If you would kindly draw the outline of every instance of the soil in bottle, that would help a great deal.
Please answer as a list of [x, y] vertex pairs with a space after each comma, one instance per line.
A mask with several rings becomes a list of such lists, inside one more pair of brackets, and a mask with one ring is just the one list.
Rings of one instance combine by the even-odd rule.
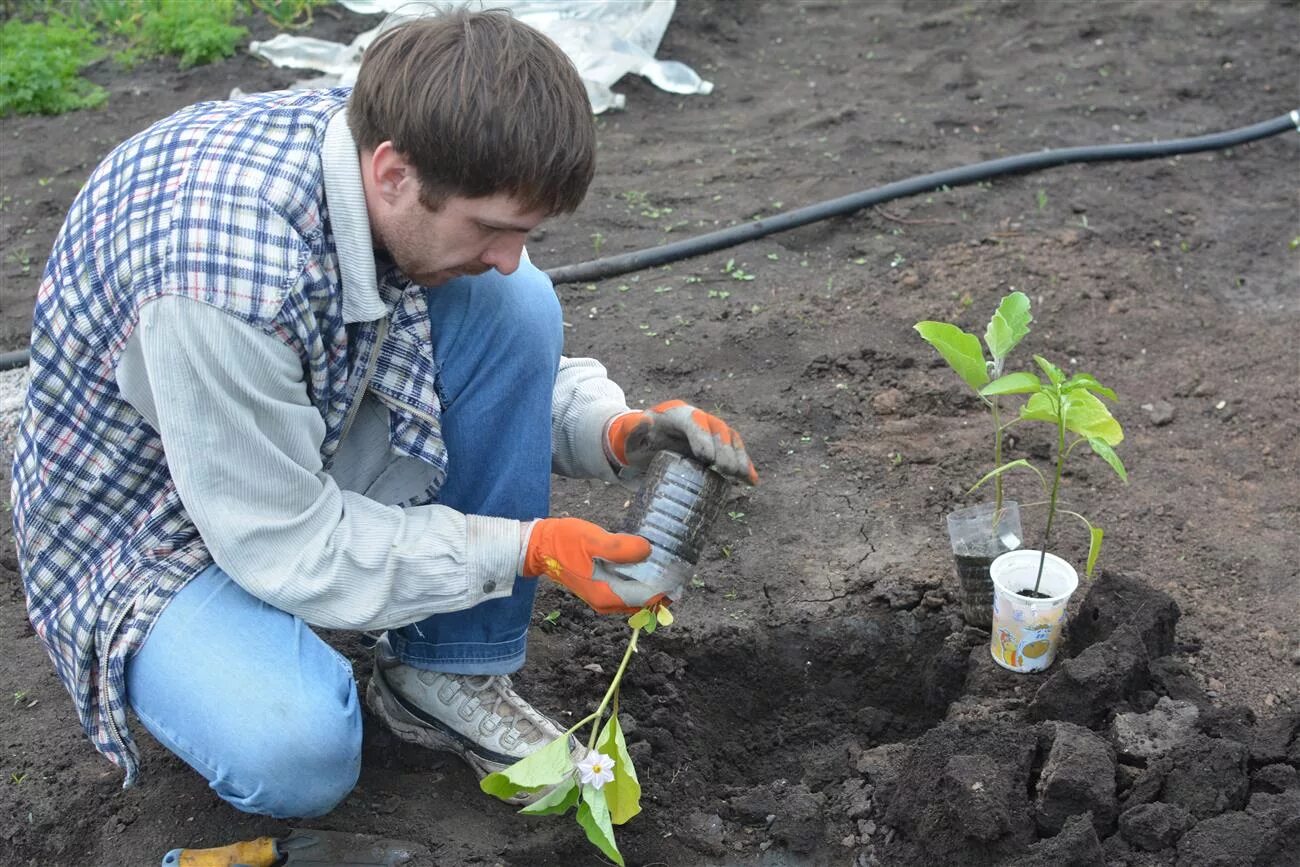
[[990, 630], [992, 622], [993, 584], [990, 574], [990, 567], [996, 556], [980, 556], [964, 554], [954, 554], [955, 564], [962, 592], [963, 618], [970, 625]]

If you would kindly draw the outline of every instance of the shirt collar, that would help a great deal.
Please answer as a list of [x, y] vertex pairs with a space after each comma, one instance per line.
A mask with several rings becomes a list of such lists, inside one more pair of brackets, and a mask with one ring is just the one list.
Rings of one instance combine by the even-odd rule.
[[358, 151], [348, 126], [345, 108], [337, 111], [328, 124], [322, 150], [323, 180], [337, 252], [342, 288], [342, 315], [345, 323], [371, 321], [384, 317], [388, 311], [379, 294], [371, 231], [367, 212]]

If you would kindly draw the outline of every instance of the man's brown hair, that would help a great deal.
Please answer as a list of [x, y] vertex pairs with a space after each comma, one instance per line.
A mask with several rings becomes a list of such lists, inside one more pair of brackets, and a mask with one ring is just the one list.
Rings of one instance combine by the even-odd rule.
[[411, 20], [382, 33], [366, 50], [348, 105], [348, 121], [357, 146], [371, 151], [386, 140], [415, 168], [421, 183], [421, 202], [434, 211], [450, 196], [480, 197], [506, 193], [526, 207], [552, 215], [577, 210], [595, 172], [595, 135], [591, 109], [582, 80], [570, 60], [552, 40], [500, 9], [473, 13], [462, 8], [439, 15]]

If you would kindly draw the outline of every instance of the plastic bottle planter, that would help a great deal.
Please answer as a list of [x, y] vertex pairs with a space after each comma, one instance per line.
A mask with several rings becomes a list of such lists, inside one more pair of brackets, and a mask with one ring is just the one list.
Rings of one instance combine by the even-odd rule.
[[640, 563], [625, 565], [609, 564], [622, 577], [642, 582], [673, 597], [690, 577], [699, 557], [704, 538], [720, 511], [728, 485], [723, 477], [690, 458], [664, 450], [656, 455], [646, 470], [641, 487], [633, 501], [624, 531], [645, 537], [652, 545], [651, 555]]
[[1034, 600], [1018, 594], [1021, 589], [1033, 589], [1041, 554], [1035, 550], [1016, 550], [996, 557], [990, 568], [994, 591], [990, 650], [993, 660], [1005, 668], [1019, 672], [1032, 672], [1047, 669], [1054, 659], [1065, 623], [1068, 601], [1078, 585], [1077, 572], [1069, 563], [1050, 553], [1046, 555], [1039, 591], [1048, 597]]
[[992, 563], [999, 555], [1020, 547], [1023, 536], [1018, 502], [1004, 500], [999, 512], [991, 502], [955, 510], [947, 515], [947, 525], [959, 583], [963, 617], [968, 624], [986, 629], [992, 625], [993, 586], [989, 571]]

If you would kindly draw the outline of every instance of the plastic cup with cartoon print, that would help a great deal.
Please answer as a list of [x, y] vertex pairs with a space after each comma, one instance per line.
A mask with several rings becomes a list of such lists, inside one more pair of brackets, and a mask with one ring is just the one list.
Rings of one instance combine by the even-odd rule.
[[1020, 590], [1033, 590], [1041, 555], [1037, 550], [1017, 550], [1000, 555], [989, 568], [994, 588], [990, 648], [993, 660], [1003, 667], [1016, 672], [1035, 672], [1048, 668], [1054, 660], [1066, 622], [1069, 599], [1078, 586], [1077, 572], [1069, 563], [1050, 553], [1046, 555], [1039, 591], [1046, 598], [1031, 598], [1021, 595]]
[[1002, 554], [1020, 547], [1023, 537], [1019, 507], [1016, 501], [1004, 500], [999, 510], [993, 503], [984, 503], [955, 510], [947, 515], [947, 526], [959, 582], [963, 618], [970, 625], [988, 629], [991, 625], [993, 590], [989, 569], [994, 559]]

